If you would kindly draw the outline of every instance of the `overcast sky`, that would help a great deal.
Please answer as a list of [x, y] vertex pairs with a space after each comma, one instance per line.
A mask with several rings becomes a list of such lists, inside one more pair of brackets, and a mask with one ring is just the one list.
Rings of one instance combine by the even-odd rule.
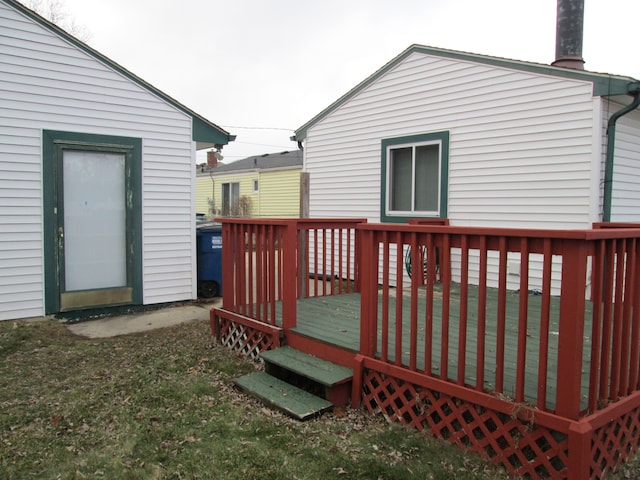
[[[162, 0], [65, 0], [67, 10], [74, 20], [89, 31], [91, 46], [198, 113], [237, 136], [237, 140], [224, 147], [225, 162], [253, 155], [295, 149], [296, 145], [288, 140], [295, 130], [338, 98], [414, 43], [430, 46], [548, 64], [554, 60], [556, 0]], [[583, 53], [587, 70], [625, 75], [640, 79], [640, 60], [637, 52], [640, 15], [640, 0], [586, 0]]]

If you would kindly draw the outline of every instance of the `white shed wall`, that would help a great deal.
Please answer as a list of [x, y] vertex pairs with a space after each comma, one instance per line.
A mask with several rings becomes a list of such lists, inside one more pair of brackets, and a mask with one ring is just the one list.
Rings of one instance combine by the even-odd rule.
[[4, 4], [0, 3], [0, 218], [0, 320], [42, 315], [44, 311], [42, 179], [42, 129], [142, 138], [143, 152], [142, 180], [143, 224], [143, 297], [146, 304], [195, 298], [194, 200], [192, 195], [195, 157], [191, 118], [86, 53]]
[[594, 131], [592, 83], [583, 82], [422, 54], [414, 53], [307, 130], [305, 168], [310, 174], [310, 212], [313, 217], [365, 216], [371, 221], [380, 221], [381, 140], [385, 138], [441, 131], [450, 131], [448, 216], [454, 225], [548, 228], [585, 228], [593, 221], [592, 194], [593, 169], [599, 164], [602, 152], [593, 152]]

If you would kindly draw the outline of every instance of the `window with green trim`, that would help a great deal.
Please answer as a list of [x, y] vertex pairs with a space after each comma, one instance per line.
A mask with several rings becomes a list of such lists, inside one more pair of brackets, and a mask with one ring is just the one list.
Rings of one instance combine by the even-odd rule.
[[436, 217], [445, 218], [447, 213], [448, 155], [449, 133], [444, 132], [431, 133], [386, 139], [382, 140], [382, 174], [381, 217], [382, 221], [405, 221], [410, 218], [425, 217]]

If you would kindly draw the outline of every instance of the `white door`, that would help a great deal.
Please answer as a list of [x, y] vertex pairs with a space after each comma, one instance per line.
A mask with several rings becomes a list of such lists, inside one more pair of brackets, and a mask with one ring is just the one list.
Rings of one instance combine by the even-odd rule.
[[58, 207], [61, 211], [58, 217], [60, 306], [61, 310], [130, 302], [132, 293], [128, 280], [127, 263], [127, 203], [126, 154], [121, 152], [95, 151], [76, 149], [64, 149], [61, 160], [62, 180], [58, 198]]

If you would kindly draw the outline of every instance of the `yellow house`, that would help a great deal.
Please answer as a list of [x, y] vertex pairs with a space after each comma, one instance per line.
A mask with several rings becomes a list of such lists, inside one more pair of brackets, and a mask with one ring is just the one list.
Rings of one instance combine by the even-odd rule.
[[223, 216], [264, 217], [289, 217], [294, 218], [300, 216], [300, 189], [303, 160], [303, 151], [297, 150], [249, 157], [232, 163], [209, 167], [199, 167], [196, 178], [196, 212], [210, 217]]

